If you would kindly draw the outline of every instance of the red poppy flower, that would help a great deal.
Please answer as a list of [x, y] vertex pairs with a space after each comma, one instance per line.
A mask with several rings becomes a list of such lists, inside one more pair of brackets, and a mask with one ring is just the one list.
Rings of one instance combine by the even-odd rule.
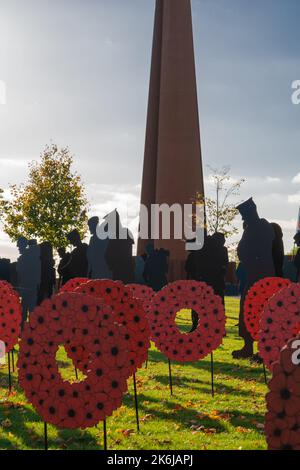
[[74, 292], [75, 289], [79, 286], [86, 283], [90, 279], [86, 278], [73, 278], [66, 282], [67, 283], [63, 285], [60, 290], [60, 293], [67, 292]]

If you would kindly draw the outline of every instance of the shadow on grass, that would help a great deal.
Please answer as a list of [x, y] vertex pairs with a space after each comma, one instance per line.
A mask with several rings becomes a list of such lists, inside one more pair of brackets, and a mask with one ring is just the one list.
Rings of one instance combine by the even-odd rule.
[[[6, 428], [2, 426], [2, 433], [8, 432], [21, 442], [15, 443], [4, 436], [0, 438], [0, 449], [14, 450], [26, 447], [31, 449], [44, 450], [44, 423], [30, 405], [25, 402], [26, 398], [20, 403], [14, 401], [14, 391], [23, 392], [18, 385], [16, 375], [13, 376], [13, 395], [8, 395], [8, 375], [5, 370], [0, 369], [0, 380], [2, 388], [7, 388], [7, 397], [0, 402], [0, 422], [5, 421], [7, 418], [12, 424]], [[53, 438], [49, 435], [51, 427], [49, 425], [48, 440], [48, 447], [58, 449], [76, 449], [88, 447], [90, 449], [100, 450], [102, 447], [93, 436], [88, 431], [74, 430], [63, 430], [56, 428], [57, 432], [57, 437]]]

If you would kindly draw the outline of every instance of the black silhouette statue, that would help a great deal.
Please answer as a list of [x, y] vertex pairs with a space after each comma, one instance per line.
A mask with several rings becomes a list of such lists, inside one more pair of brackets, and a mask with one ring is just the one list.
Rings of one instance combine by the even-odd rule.
[[40, 248], [37, 244], [37, 240], [32, 240], [28, 241], [25, 237], [19, 237], [17, 244], [20, 255], [17, 261], [17, 267], [18, 289], [22, 298], [22, 325], [27, 319], [28, 312], [32, 312], [37, 305], [39, 288], [41, 279], [41, 269]]
[[143, 285], [145, 284], [145, 280], [144, 275], [145, 264], [147, 257], [146, 253], [140, 256], [136, 256], [135, 261], [135, 283]]
[[105, 256], [106, 262], [109, 270], [111, 271], [113, 280], [120, 280], [125, 284], [134, 283], [134, 262], [132, 252], [134, 241], [132, 234], [128, 229], [122, 226], [119, 213], [115, 210], [104, 217], [107, 224], [107, 231], [109, 240]]
[[273, 226], [275, 237], [273, 242], [272, 253], [275, 272], [276, 277], [283, 277], [284, 254], [283, 233], [282, 228], [276, 223], [271, 223], [272, 228]]
[[232, 351], [233, 358], [249, 358], [253, 357], [253, 341], [245, 326], [243, 314], [243, 306], [245, 297], [250, 287], [260, 279], [267, 277], [273, 277], [275, 273], [273, 258], [273, 244], [275, 237], [274, 230], [271, 224], [264, 219], [260, 218], [257, 212], [257, 208], [252, 198], [243, 203], [237, 208], [242, 216], [244, 223], [244, 232], [241, 240], [238, 246], [237, 252], [240, 260], [244, 265], [247, 273], [247, 282], [241, 297], [239, 324], [239, 335], [243, 338], [245, 343], [242, 349], [238, 351]]
[[69, 270], [69, 266], [71, 257], [71, 254], [67, 252], [65, 247], [61, 247], [59, 248], [58, 249], [58, 253], [60, 260], [57, 269], [59, 277], [58, 284], [59, 289], [62, 286], [71, 279]]
[[38, 297], [38, 303], [40, 304], [43, 300], [52, 296], [56, 283], [56, 279], [55, 264], [53, 256], [53, 250], [52, 246], [50, 242], [44, 242], [40, 244], [41, 273], [41, 278]]
[[[88, 224], [91, 235], [90, 242], [87, 250], [88, 268], [88, 272], [89, 278], [94, 279], [111, 279], [112, 275], [111, 271], [108, 268], [106, 260], [106, 252], [108, 247], [109, 241], [108, 237], [104, 239], [98, 237], [97, 233], [97, 229], [99, 225], [99, 217], [93, 217], [89, 219]], [[102, 224], [103, 232], [105, 232], [105, 226], [108, 226], [106, 221]], [[100, 229], [101, 232], [101, 226]]]
[[[221, 233], [217, 232], [210, 236], [205, 235], [203, 248], [189, 253], [185, 267], [188, 279], [192, 279], [204, 282], [213, 288], [215, 294], [220, 296], [224, 305], [225, 279], [229, 262], [228, 255], [228, 251], [225, 245], [225, 236]], [[194, 312], [192, 312], [192, 320], [193, 324], [192, 331], [198, 326], [198, 315]]]
[[147, 285], [151, 287], [154, 291], [158, 291], [162, 289], [168, 282], [167, 278], [169, 266], [168, 267], [169, 251], [162, 248], [158, 249], [155, 249], [153, 244], [149, 244], [146, 248], [146, 254], [147, 256], [145, 262], [144, 272], [143, 276]]
[[11, 281], [10, 270], [10, 266], [11, 264], [10, 259], [1, 258], [0, 261], [0, 280], [1, 280], [9, 282]]
[[294, 259], [294, 264], [297, 270], [297, 281], [300, 282], [300, 232], [299, 232], [294, 236], [294, 240], [297, 247], [299, 247], [299, 248]]
[[70, 243], [74, 248], [70, 255], [70, 259], [67, 268], [69, 272], [69, 278], [72, 279], [78, 277], [87, 277], [88, 273], [88, 268], [87, 251], [88, 245], [82, 242], [79, 231], [75, 229], [68, 234], [67, 238]]

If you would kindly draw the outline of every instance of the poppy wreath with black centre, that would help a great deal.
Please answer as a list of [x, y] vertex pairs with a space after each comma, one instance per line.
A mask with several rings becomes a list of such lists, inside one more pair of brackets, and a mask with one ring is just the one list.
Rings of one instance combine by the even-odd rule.
[[94, 296], [103, 300], [106, 305], [110, 306], [113, 312], [114, 321], [123, 326], [125, 331], [124, 336], [128, 344], [129, 354], [130, 376], [147, 360], [150, 343], [149, 337], [150, 331], [148, 320], [141, 301], [134, 297], [130, 288], [119, 281], [105, 280], [92, 280], [87, 283], [78, 287], [75, 291]]
[[79, 286], [87, 282], [88, 282], [89, 279], [87, 278], [78, 278], [80, 277], [71, 279], [64, 284], [60, 289], [59, 293], [66, 292], [74, 292], [75, 289]]
[[282, 289], [277, 293], [273, 295], [264, 309], [260, 323], [259, 338], [258, 345], [259, 353], [268, 369], [272, 371], [272, 366], [274, 362], [278, 361], [281, 348], [284, 347], [291, 338], [297, 336], [300, 330], [300, 285], [291, 283], [290, 285]]
[[17, 344], [20, 334], [22, 314], [20, 299], [18, 295], [14, 290], [10, 284], [5, 281], [0, 281], [0, 340], [5, 343], [6, 352], [9, 352]]
[[[168, 285], [156, 294], [152, 302], [149, 318], [150, 326], [152, 331], [151, 335], [156, 346], [168, 359], [183, 362], [187, 362], [196, 361], [205, 357], [220, 346], [225, 332], [225, 313], [221, 298], [214, 294], [213, 289], [203, 282], [191, 281], [177, 281]], [[183, 309], [189, 309], [193, 310], [199, 315], [199, 321], [196, 330], [190, 333], [181, 333], [175, 322], [177, 312]]]
[[[128, 357], [127, 344], [121, 332], [122, 327], [112, 321], [111, 309], [96, 298], [77, 293], [63, 293], [54, 296], [50, 299], [45, 301], [30, 314], [29, 322], [25, 324], [20, 343], [20, 350], [17, 364], [19, 372], [19, 382], [27, 397], [43, 420], [62, 429], [74, 429], [94, 426], [100, 421], [111, 415], [113, 411], [121, 405], [124, 393], [127, 389], [128, 366]], [[56, 359], [58, 348], [63, 345], [67, 346], [83, 347], [88, 354], [88, 367], [85, 373], [85, 379], [79, 382], [71, 383], [62, 379]], [[76, 357], [76, 350], [71, 353]]]
[[300, 335], [295, 338], [291, 339], [279, 354], [279, 361], [273, 364], [273, 376], [268, 385], [269, 391], [266, 396], [267, 408], [267, 412], [265, 418], [265, 432], [269, 450], [300, 450], [300, 367], [299, 365], [300, 359], [299, 355], [295, 358], [298, 354], [294, 344], [296, 340], [299, 344], [295, 346], [299, 349], [300, 339]]
[[292, 281], [282, 278], [269, 277], [271, 278], [265, 278], [255, 283], [249, 290], [245, 299], [244, 306], [243, 308], [245, 325], [253, 340], [258, 341], [259, 337], [259, 326], [261, 317], [264, 309], [271, 297], [285, 287], [291, 284]]

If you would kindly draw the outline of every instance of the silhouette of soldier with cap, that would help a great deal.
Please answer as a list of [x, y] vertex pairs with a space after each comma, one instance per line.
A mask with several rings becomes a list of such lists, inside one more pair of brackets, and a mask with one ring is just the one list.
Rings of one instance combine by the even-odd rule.
[[87, 277], [88, 271], [87, 248], [88, 248], [87, 244], [82, 242], [79, 231], [75, 229], [67, 235], [67, 239], [74, 248], [70, 255], [70, 260], [67, 266], [70, 275], [70, 279], [78, 277]]
[[109, 241], [105, 256], [107, 265], [112, 274], [112, 279], [121, 281], [125, 284], [134, 283], [134, 262], [132, 254], [132, 249], [134, 242], [131, 232], [121, 224], [120, 215], [116, 209], [109, 214], [104, 217], [107, 223], [107, 229]]
[[272, 254], [273, 242], [275, 237], [274, 230], [271, 224], [264, 219], [259, 218], [256, 205], [251, 197], [250, 199], [243, 203], [237, 207], [244, 221], [244, 232], [241, 240], [238, 246], [237, 253], [240, 260], [244, 265], [247, 273], [247, 280], [246, 285], [241, 297], [239, 324], [239, 335], [243, 338], [245, 343], [243, 348], [238, 351], [232, 351], [233, 358], [249, 358], [253, 356], [253, 340], [248, 332], [244, 322], [243, 308], [245, 297], [248, 291], [255, 282], [266, 277], [273, 277], [275, 273], [273, 258]]
[[[88, 274], [89, 278], [94, 279], [111, 279], [112, 275], [108, 268], [105, 257], [109, 242], [108, 236], [104, 239], [98, 237], [97, 233], [97, 229], [99, 225], [99, 217], [96, 216], [89, 219], [88, 224], [91, 235], [89, 245], [87, 250], [88, 266]], [[103, 223], [102, 228], [105, 233], [105, 226], [107, 226], [107, 222]]]

